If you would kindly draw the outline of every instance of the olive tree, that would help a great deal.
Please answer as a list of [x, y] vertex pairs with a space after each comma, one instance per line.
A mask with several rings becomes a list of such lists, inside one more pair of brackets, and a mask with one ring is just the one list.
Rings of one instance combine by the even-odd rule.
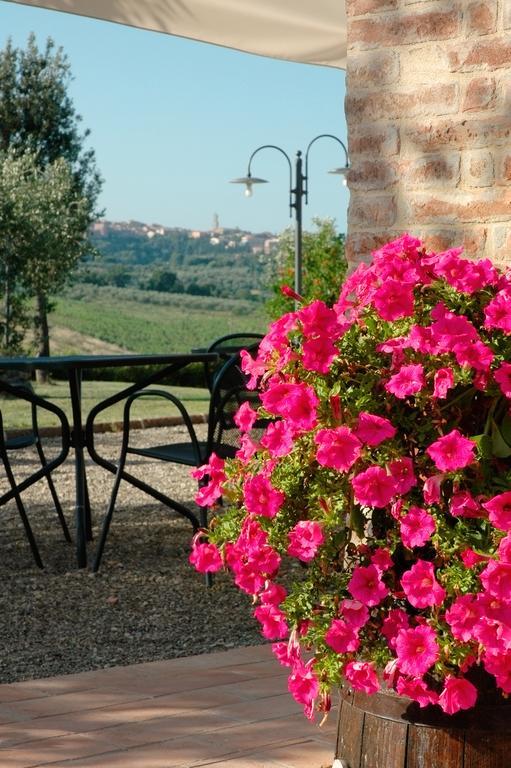
[[[28, 165], [39, 167], [42, 175], [37, 175], [34, 169], [25, 169], [34, 188], [34, 197], [27, 221], [39, 217], [40, 233], [24, 240], [20, 235], [13, 238], [9, 247], [14, 250], [9, 261], [9, 301], [21, 300], [24, 291], [34, 292], [36, 303], [35, 330], [39, 343], [38, 354], [49, 354], [47, 327], [48, 294], [59, 289], [76, 263], [77, 254], [84, 253], [83, 242], [89, 226], [100, 214], [96, 205], [102, 182], [96, 167], [94, 150], [85, 147], [89, 131], [80, 129], [81, 116], [76, 112], [68, 90], [72, 77], [68, 60], [61, 47], [57, 48], [49, 37], [43, 50], [38, 49], [35, 35], [31, 33], [25, 49], [14, 48], [10, 39], [0, 54], [0, 152], [4, 152], [4, 162], [12, 163], [26, 154]], [[66, 216], [67, 225], [57, 229], [62, 239], [53, 236], [42, 220], [55, 222], [55, 212], [66, 198], [75, 217], [73, 224]], [[29, 242], [36, 248], [30, 255], [30, 265], [33, 276], [29, 281], [24, 267]], [[22, 166], [11, 165], [6, 172], [22, 172]], [[14, 336], [4, 333], [3, 342], [14, 343]], [[5, 247], [0, 252], [0, 258], [7, 260]], [[28, 199], [22, 204], [30, 207]], [[44, 183], [49, 188], [43, 191]], [[3, 270], [5, 282], [5, 262]]]

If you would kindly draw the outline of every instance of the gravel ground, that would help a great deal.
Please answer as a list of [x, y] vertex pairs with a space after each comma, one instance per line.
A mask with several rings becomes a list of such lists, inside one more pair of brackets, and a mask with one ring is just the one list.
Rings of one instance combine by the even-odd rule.
[[[35, 567], [14, 502], [1, 507], [0, 572], [0, 612], [3, 618], [0, 634], [0, 683], [202, 653], [263, 642], [257, 626], [250, 614], [250, 599], [233, 586], [227, 574], [218, 574], [213, 587], [207, 590], [202, 577], [188, 564], [191, 534], [191, 524], [126, 483], [122, 484], [100, 571], [96, 574], [76, 568], [74, 546], [64, 541], [45, 480], [40, 481], [22, 494], [45, 566], [43, 571]], [[149, 482], [190, 507], [196, 485], [189, 476], [188, 468], [132, 457], [131, 469], [139, 471]], [[113, 476], [88, 460], [87, 473], [96, 534], [109, 497]], [[74, 465], [72, 455], [53, 475], [73, 536]], [[136, 438], [142, 443], [160, 444], [169, 440], [169, 434], [182, 439], [183, 427], [137, 430]], [[19, 480], [36, 466], [37, 458], [27, 449], [16, 454], [15, 472]], [[106, 433], [96, 436], [98, 450], [104, 455], [118, 456], [119, 435]], [[7, 484], [2, 469], [0, 490]], [[55, 442], [46, 438], [45, 447]]]

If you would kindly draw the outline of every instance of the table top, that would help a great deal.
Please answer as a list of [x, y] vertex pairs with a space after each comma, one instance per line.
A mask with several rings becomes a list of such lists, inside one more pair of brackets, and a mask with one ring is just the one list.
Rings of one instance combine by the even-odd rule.
[[218, 358], [217, 353], [195, 352], [188, 352], [184, 353], [140, 354], [82, 355], [39, 357], [0, 357], [0, 370], [68, 369], [78, 369], [108, 367], [155, 365], [189, 364], [195, 362], [215, 362]]

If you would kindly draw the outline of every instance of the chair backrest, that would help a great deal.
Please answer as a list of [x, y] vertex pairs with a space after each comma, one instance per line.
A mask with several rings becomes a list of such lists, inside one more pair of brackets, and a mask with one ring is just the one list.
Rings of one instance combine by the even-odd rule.
[[205, 371], [205, 376], [208, 389], [212, 392], [215, 379], [228, 359], [242, 350], [257, 347], [258, 343], [264, 338], [263, 334], [247, 332], [240, 332], [225, 335], [211, 342], [206, 351], [218, 353], [218, 362], [211, 364], [206, 364]]
[[[240, 352], [230, 355], [215, 375], [211, 396], [208, 420], [208, 456], [212, 451], [223, 457], [233, 456], [240, 446], [241, 432], [234, 419], [235, 414], [243, 403], [248, 402], [255, 411], [260, 404], [258, 392], [247, 388], [248, 378], [241, 368]], [[265, 425], [262, 421], [257, 421], [254, 427], [255, 432], [262, 430]], [[247, 350], [252, 353], [257, 353], [257, 344]], [[245, 345], [242, 349], [248, 349]]]

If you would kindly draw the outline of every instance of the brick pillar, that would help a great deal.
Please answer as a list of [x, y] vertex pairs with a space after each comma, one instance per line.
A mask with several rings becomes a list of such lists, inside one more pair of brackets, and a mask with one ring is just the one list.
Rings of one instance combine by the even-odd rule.
[[351, 168], [349, 182], [351, 196], [348, 217], [348, 255], [352, 264], [369, 258], [371, 250], [383, 242], [406, 231], [425, 240], [429, 248], [439, 249], [462, 244], [468, 256], [487, 256], [500, 263], [511, 263], [511, 0], [346, 0], [348, 19], [348, 51], [346, 108]]

